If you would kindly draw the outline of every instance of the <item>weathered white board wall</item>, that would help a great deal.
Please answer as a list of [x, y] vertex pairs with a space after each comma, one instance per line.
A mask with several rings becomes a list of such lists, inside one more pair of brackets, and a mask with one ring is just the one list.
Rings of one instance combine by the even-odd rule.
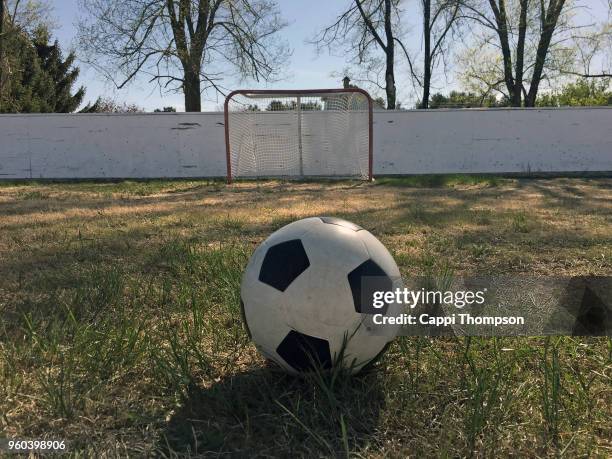
[[534, 109], [486, 109], [413, 111], [398, 113], [377, 113], [375, 119], [375, 173], [382, 174], [405, 173], [515, 173], [538, 172], [612, 172], [612, 107], [600, 108]]
[[[566, 109], [487, 109], [374, 112], [374, 174], [475, 173], [574, 172], [612, 172], [612, 108], [570, 108]], [[41, 178], [45, 179], [86, 178], [218, 177], [226, 174], [223, 115], [219, 113], [193, 114], [146, 114], [112, 115], [105, 114], [51, 115], [0, 115], [0, 179]]]
[[223, 176], [226, 168], [224, 138], [223, 115], [204, 113], [200, 114], [146, 114], [112, 115], [108, 114], [48, 115], [0, 115], [0, 178], [143, 178], [168, 177]]

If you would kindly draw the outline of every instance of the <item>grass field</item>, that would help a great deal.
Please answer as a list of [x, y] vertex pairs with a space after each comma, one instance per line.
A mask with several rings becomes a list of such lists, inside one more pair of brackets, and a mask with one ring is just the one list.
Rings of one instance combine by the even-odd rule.
[[105, 183], [0, 184], [0, 438], [66, 440], [73, 455], [243, 456], [480, 457], [504, 456], [557, 457], [612, 457], [612, 344], [609, 338], [398, 338], [372, 372], [353, 378], [295, 379], [284, 375], [259, 357], [242, 328], [239, 309], [239, 286], [242, 270], [255, 247], [273, 231], [294, 220], [315, 214], [344, 217], [371, 231], [389, 248], [405, 276], [450, 269], [456, 274], [612, 275], [612, 179], [569, 179], [538, 180], [451, 176], [377, 180], [376, 185], [358, 182], [305, 183], [247, 182], [229, 186], [217, 181], [164, 181]]

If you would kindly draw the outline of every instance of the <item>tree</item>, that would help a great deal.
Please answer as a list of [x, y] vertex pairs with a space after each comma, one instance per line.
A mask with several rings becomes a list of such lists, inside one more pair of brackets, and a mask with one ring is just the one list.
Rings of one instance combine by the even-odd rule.
[[164, 107], [161, 109], [156, 108], [154, 111], [156, 113], [172, 113], [176, 112], [176, 108], [171, 106], [166, 106], [168, 107]]
[[175, 90], [184, 92], [186, 112], [201, 111], [201, 93], [210, 88], [223, 92], [220, 82], [228, 67], [235, 69], [241, 77], [267, 81], [275, 78], [288, 55], [288, 49], [276, 35], [286, 25], [281, 19], [276, 3], [270, 0], [79, 0], [87, 16], [80, 24], [78, 38], [85, 59], [103, 73], [121, 89], [139, 74], [146, 75], [163, 90]]
[[[297, 101], [292, 101], [284, 103], [280, 100], [272, 100], [265, 109], [265, 111], [272, 111], [295, 110], [297, 107]], [[305, 111], [313, 111], [322, 110], [323, 106], [319, 103], [314, 101], [300, 103], [300, 110]], [[255, 107], [248, 111], [258, 111]]]
[[439, 62], [449, 50], [448, 35], [455, 27], [460, 17], [461, 2], [457, 0], [420, 0], [422, 12], [423, 32], [423, 74], [419, 75], [414, 66], [407, 50], [403, 48], [407, 58], [412, 77], [422, 89], [421, 102], [417, 108], [427, 109], [430, 97], [432, 75]]
[[29, 36], [23, 31], [12, 25], [9, 21], [5, 21], [3, 41], [3, 57], [2, 90], [0, 94], [0, 112], [5, 113], [28, 112], [39, 112], [41, 103], [40, 95], [45, 93], [47, 89], [47, 79], [42, 70], [34, 47]]
[[[462, 0], [465, 17], [480, 25], [485, 31], [476, 45], [469, 53], [468, 63], [464, 72], [464, 77], [485, 86], [485, 93], [494, 90], [502, 92], [515, 107], [526, 106], [534, 106], [546, 66], [550, 59], [551, 45], [562, 54], [567, 50], [561, 45], [566, 37], [560, 36], [571, 28], [565, 0]], [[502, 52], [499, 58], [501, 69], [497, 64], [497, 52]], [[501, 89], [501, 85], [505, 86], [505, 91]]]
[[6, 65], [4, 58], [4, 54], [5, 32], [7, 29], [5, 28], [6, 6], [5, 0], [0, 0], [0, 112], [2, 109], [2, 95], [4, 90], [6, 74], [8, 73], [8, 69], [5, 69]]
[[387, 108], [386, 107], [386, 102], [384, 98], [380, 97], [377, 97], [373, 99], [374, 108], [383, 109]]
[[40, 98], [45, 101], [43, 111], [57, 113], [69, 113], [75, 111], [82, 101], [85, 94], [85, 89], [81, 86], [73, 95], [71, 92], [80, 72], [78, 67], [74, 67], [75, 54], [71, 51], [64, 60], [62, 54], [58, 41], [56, 40], [53, 45], [49, 45], [47, 35], [43, 34], [34, 43], [40, 63], [41, 69], [47, 76], [49, 80], [45, 94], [41, 94]]
[[[326, 48], [331, 52], [338, 43], [345, 45], [346, 51], [350, 57], [352, 63], [365, 70], [367, 80], [385, 91], [387, 109], [391, 110], [396, 108], [397, 93], [395, 78], [395, 47], [401, 40], [399, 0], [353, 0], [343, 13], [338, 16], [334, 23], [320, 31], [312, 41], [319, 49]], [[380, 84], [378, 76], [381, 68], [384, 69], [384, 83]], [[382, 53], [384, 63], [379, 61]]]
[[579, 78], [608, 79], [612, 77], [612, 0], [608, 0], [608, 13], [606, 17], [599, 18], [595, 17], [589, 18], [594, 22], [587, 27], [578, 31], [572, 36], [573, 46], [571, 50], [573, 56], [572, 65], [566, 67], [562, 66], [556, 69], [561, 74]]
[[82, 101], [85, 91], [81, 86], [73, 95], [72, 90], [79, 72], [78, 68], [73, 66], [75, 56], [71, 53], [64, 61], [58, 44], [48, 45], [48, 32], [43, 29], [38, 30], [35, 37], [31, 37], [26, 31], [5, 21], [4, 27], [3, 54], [2, 92], [0, 94], [0, 112], [13, 113], [17, 112], [28, 113], [73, 112]]
[[125, 102], [118, 102], [114, 99], [110, 97], [99, 97], [93, 104], [89, 104], [80, 111], [80, 113], [120, 113], [124, 114], [129, 113], [143, 113], [145, 110], [135, 104], [129, 104]]
[[30, 0], [26, 1], [16, 0], [0, 0], [0, 110], [6, 111], [7, 109], [2, 109], [3, 99], [5, 104], [9, 103], [8, 94], [10, 91], [11, 76], [15, 74], [15, 69], [14, 54], [20, 52], [14, 47], [25, 45], [21, 40], [21, 33], [29, 33], [42, 26], [49, 28], [50, 24], [48, 20], [43, 20], [43, 17], [49, 18], [46, 5], [39, 1]]
[[47, 3], [34, 0], [23, 1], [19, 0], [0, 0], [0, 112], [71, 112], [79, 105], [84, 94], [84, 89], [80, 88], [74, 95], [70, 93], [80, 70], [73, 65], [75, 57], [71, 52], [64, 61], [58, 42], [49, 46], [49, 31], [53, 24], [50, 20], [50, 9]]
[[11, 25], [15, 26], [32, 36], [37, 30], [44, 29], [50, 31], [56, 28], [56, 25], [52, 15], [53, 9], [49, 1], [43, 0], [4, 0], [7, 19]]
[[[428, 106], [430, 109], [449, 108], [462, 108], [485, 107], [497, 107], [506, 105], [503, 100], [499, 102], [493, 94], [483, 96], [467, 92], [451, 91], [447, 97], [441, 93], [432, 94]], [[422, 106], [421, 102], [418, 106]]]
[[582, 78], [574, 82], [564, 85], [561, 90], [545, 94], [539, 95], [536, 105], [544, 107], [585, 106], [608, 106], [612, 105], [612, 91], [610, 83], [610, 79], [598, 79]]

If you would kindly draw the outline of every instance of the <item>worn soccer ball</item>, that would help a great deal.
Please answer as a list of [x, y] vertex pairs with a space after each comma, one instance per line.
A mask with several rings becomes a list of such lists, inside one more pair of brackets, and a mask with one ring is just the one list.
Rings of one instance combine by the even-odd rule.
[[402, 311], [399, 305], [391, 303], [376, 309], [366, 290], [389, 290], [401, 287], [401, 279], [397, 265], [388, 251], [371, 233], [348, 221], [330, 217], [313, 217], [294, 222], [275, 232], [256, 249], [248, 264], [242, 280], [241, 291], [243, 317], [250, 336], [260, 352], [290, 373], [299, 373], [319, 368], [328, 369], [340, 365], [354, 374], [378, 357], [397, 333], [397, 328], [374, 329], [371, 325], [372, 314], [397, 315]]

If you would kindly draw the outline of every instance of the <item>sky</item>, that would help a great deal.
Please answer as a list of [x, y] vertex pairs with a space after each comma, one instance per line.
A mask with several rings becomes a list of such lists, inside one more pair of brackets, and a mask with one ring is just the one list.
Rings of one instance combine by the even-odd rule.
[[[318, 55], [313, 45], [307, 42], [316, 32], [330, 23], [350, 1], [346, 0], [277, 0], [282, 15], [289, 24], [281, 33], [294, 50], [288, 66], [287, 78], [271, 85], [276, 88], [292, 89], [303, 88], [328, 88], [341, 86], [341, 78], [332, 76], [333, 73], [341, 73], [347, 64], [342, 57], [329, 56], [326, 52]], [[160, 94], [159, 88], [145, 79], [139, 79], [122, 90], [117, 90], [99, 74], [85, 63], [78, 62], [81, 72], [78, 84], [86, 87], [85, 102], [96, 100], [98, 96], [112, 97], [119, 102], [133, 103], [148, 111], [167, 106], [174, 106], [179, 112], [184, 110], [183, 94]], [[76, 23], [80, 14], [77, 0], [49, 0], [54, 8], [54, 18], [59, 28], [54, 31], [63, 49], [67, 50], [75, 48]], [[608, 13], [604, 6], [606, 0], [583, 0], [590, 8], [589, 14], [595, 17]], [[214, 97], [212, 94], [203, 98], [203, 110], [218, 110], [222, 104], [222, 96]], [[229, 79], [224, 82], [226, 87], [234, 88], [243, 87], [271, 87], [263, 83], [243, 83]], [[405, 87], [398, 83], [400, 99], [406, 106], [414, 103]], [[450, 80], [444, 82], [444, 92], [458, 87], [451, 74]], [[415, 34], [409, 38], [410, 42], [418, 48], [421, 38]], [[396, 81], [408, 79], [396, 74]], [[414, 25], [407, 26], [419, 30]]]

